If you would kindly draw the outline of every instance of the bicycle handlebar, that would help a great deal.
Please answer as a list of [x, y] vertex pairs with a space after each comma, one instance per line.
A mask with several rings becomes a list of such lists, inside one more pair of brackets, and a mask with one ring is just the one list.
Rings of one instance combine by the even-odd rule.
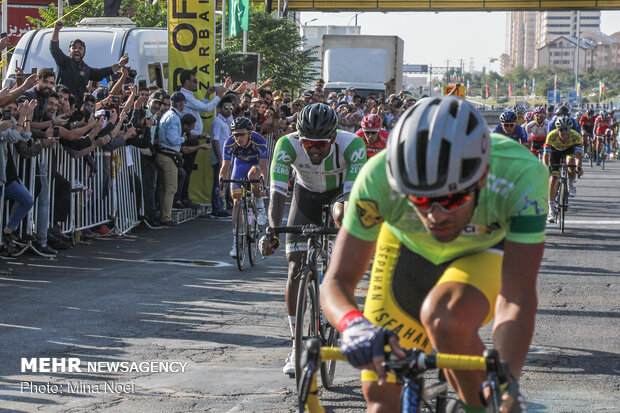
[[[384, 366], [389, 369], [398, 369], [406, 366], [424, 368], [422, 369], [443, 368], [458, 370], [479, 370], [486, 371], [488, 366], [487, 359], [482, 356], [474, 356], [438, 353], [429, 355], [419, 351], [408, 351], [406, 359], [399, 359], [394, 357], [384, 362]], [[321, 360], [334, 360], [347, 361], [346, 357], [342, 354], [339, 348], [335, 347], [326, 347], [324, 346], [320, 348]]]
[[326, 227], [320, 227], [313, 224], [308, 225], [290, 226], [286, 226], [266, 227], [266, 235], [273, 235], [281, 233], [301, 234], [306, 236], [319, 235], [336, 235], [338, 232], [338, 228]]

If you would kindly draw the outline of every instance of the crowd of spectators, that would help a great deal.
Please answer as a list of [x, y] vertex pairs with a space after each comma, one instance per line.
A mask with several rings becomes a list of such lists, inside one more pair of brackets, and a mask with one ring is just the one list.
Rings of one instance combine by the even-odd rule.
[[[74, 158], [83, 158], [98, 172], [91, 153], [98, 148], [111, 152], [126, 146], [139, 147], [141, 171], [141, 192], [144, 208], [144, 221], [150, 228], [177, 227], [171, 215], [173, 208], [198, 208], [189, 198], [189, 183], [198, 150], [211, 149], [211, 162], [213, 170], [212, 218], [229, 217], [230, 200], [218, 197], [216, 181], [222, 163], [223, 143], [231, 135], [230, 124], [235, 117], [246, 117], [254, 123], [255, 131], [267, 139], [271, 156], [276, 140], [295, 130], [297, 115], [306, 104], [324, 101], [337, 111], [341, 128], [353, 132], [359, 130], [362, 118], [371, 112], [382, 117], [384, 129], [389, 130], [403, 111], [416, 101], [404, 92], [386, 97], [373, 94], [363, 97], [353, 89], [327, 92], [322, 79], [318, 79], [312, 89], [302, 91], [296, 100], [290, 90], [274, 90], [275, 79], [271, 78], [261, 85], [245, 82], [232, 83], [228, 77], [221, 87], [208, 89], [202, 100], [195, 98], [197, 87], [196, 71], [184, 70], [179, 75], [181, 90], [170, 95], [165, 90], [153, 85], [137, 86], [126, 55], [105, 68], [91, 68], [84, 62], [87, 46], [81, 39], [73, 39], [66, 55], [59, 47], [58, 36], [63, 24], [57, 21], [49, 46], [57, 68], [42, 68], [28, 77], [18, 67], [11, 85], [0, 92], [0, 105], [5, 116], [0, 123], [0, 182], [4, 187], [5, 197], [13, 201], [13, 207], [3, 232], [1, 251], [3, 255], [15, 255], [24, 239], [16, 239], [13, 233], [37, 201], [36, 239], [29, 240], [38, 253], [53, 256], [60, 249], [70, 248], [70, 240], [60, 229], [58, 224], [66, 220], [70, 210], [72, 183], [56, 169], [46, 164], [41, 154], [43, 149], [60, 145]], [[36, 162], [37, 187], [34, 199], [17, 172], [20, 162]], [[214, 114], [210, 134], [203, 132], [203, 116]], [[103, 225], [93, 231], [105, 234], [110, 229]], [[85, 239], [97, 235], [85, 230], [82, 235]], [[99, 173], [109, 173], [104, 164]], [[49, 192], [49, 182], [53, 182], [53, 191]], [[50, 212], [50, 197], [55, 198]], [[14, 149], [20, 156], [14, 160]]]

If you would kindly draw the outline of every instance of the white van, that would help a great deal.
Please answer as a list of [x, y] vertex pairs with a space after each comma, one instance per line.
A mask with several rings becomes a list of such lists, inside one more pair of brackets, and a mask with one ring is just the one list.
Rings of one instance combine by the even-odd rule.
[[[141, 80], [145, 80], [147, 85], [155, 84], [167, 90], [168, 86], [168, 34], [166, 28], [136, 28], [134, 22], [127, 18], [86, 18], [79, 22], [77, 27], [65, 27], [59, 33], [59, 44], [62, 51], [67, 55], [70, 42], [75, 39], [82, 39], [86, 45], [84, 60], [90, 67], [99, 68], [110, 66], [116, 63], [127, 52], [129, 59], [128, 65], [137, 71], [136, 84]], [[16, 64], [20, 65], [27, 76], [32, 70], [46, 67], [50, 67], [57, 71], [57, 67], [49, 50], [49, 44], [54, 29], [36, 29], [30, 31], [23, 36], [14, 50], [7, 72], [5, 87], [9, 78], [14, 78]]]

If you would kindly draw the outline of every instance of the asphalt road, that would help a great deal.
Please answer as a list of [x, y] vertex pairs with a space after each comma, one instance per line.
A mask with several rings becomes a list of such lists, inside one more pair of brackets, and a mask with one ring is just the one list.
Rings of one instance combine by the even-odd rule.
[[[284, 306], [285, 262], [282, 252], [241, 274], [227, 255], [231, 243], [230, 222], [197, 219], [178, 228], [158, 231], [137, 230], [135, 239], [103, 239], [79, 246], [52, 260], [29, 256], [0, 264], [0, 411], [23, 412], [202, 412], [293, 411], [295, 402], [294, 382], [280, 372], [291, 344]], [[549, 225], [546, 252], [539, 279], [539, 308], [535, 337], [521, 381], [532, 412], [620, 412], [620, 290], [619, 285], [620, 249], [620, 161], [613, 161], [605, 171], [587, 168], [578, 186], [578, 197], [571, 200], [566, 233], [561, 235], [556, 225]], [[364, 408], [356, 371], [340, 362], [337, 370], [336, 391], [322, 393], [322, 401], [329, 411], [360, 411]], [[82, 372], [21, 372], [23, 358], [79, 358]], [[86, 371], [89, 362], [127, 362], [128, 372]], [[144, 371], [139, 362], [169, 362], [173, 371]], [[482, 330], [483, 339], [490, 346], [488, 327]], [[363, 296], [365, 281], [357, 291]]]

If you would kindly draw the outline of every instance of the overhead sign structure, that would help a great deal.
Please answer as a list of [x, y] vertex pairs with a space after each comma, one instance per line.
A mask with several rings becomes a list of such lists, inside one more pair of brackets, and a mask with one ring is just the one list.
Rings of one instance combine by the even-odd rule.
[[[214, 84], [215, 24], [214, 0], [170, 0], [168, 7], [169, 79], [169, 90], [171, 94], [181, 88], [179, 76], [184, 69], [191, 69], [196, 71], [197, 89], [193, 96], [201, 100], [205, 97], [206, 91]], [[192, 173], [190, 184], [190, 199], [200, 203], [208, 202], [210, 197], [212, 177], [211, 157], [209, 151], [199, 151], [196, 160], [197, 169]], [[215, 115], [211, 113], [201, 113], [203, 124], [203, 131], [209, 133], [211, 121]]]
[[404, 65], [403, 66], [403, 72], [406, 73], [428, 73], [428, 65], [410, 64], [406, 64]]
[[[458, 1], [450, 0], [412, 0], [402, 1], [380, 0], [360, 0], [356, 1], [344, 0], [288, 0], [287, 10], [302, 11], [329, 11], [333, 12], [340, 11], [491, 11], [524, 10], [607, 10], [620, 9], [620, 0], [462, 0]], [[264, 1], [251, 0], [252, 5], [264, 5]], [[221, 9], [221, 0], [216, 4], [217, 10]]]

